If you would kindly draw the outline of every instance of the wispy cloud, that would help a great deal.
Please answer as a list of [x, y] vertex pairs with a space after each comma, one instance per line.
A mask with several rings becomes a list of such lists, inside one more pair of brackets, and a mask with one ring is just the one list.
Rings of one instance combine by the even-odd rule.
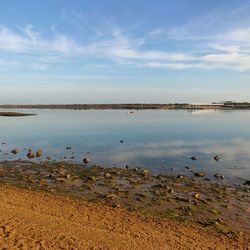
[[[0, 51], [9, 53], [30, 54], [36, 55], [34, 61], [31, 66], [32, 69], [39, 70], [47, 70], [51, 64], [61, 63], [60, 57], [72, 57], [76, 60], [85, 58], [87, 63], [87, 58], [100, 58], [118, 63], [136, 67], [154, 68], [174, 70], [197, 69], [208, 70], [215, 69], [223, 69], [239, 71], [245, 71], [250, 70], [250, 49], [246, 43], [250, 41], [250, 28], [244, 28], [227, 31], [223, 34], [214, 35], [213, 39], [206, 39], [201, 43], [199, 40], [199, 46], [203, 48], [199, 51], [190, 49], [171, 51], [164, 49], [160, 50], [151, 46], [150, 49], [146, 47], [152, 36], [158, 36], [166, 34], [161, 29], [155, 30], [149, 36], [140, 37], [136, 37], [114, 26], [110, 25], [110, 29], [105, 35], [97, 37], [94, 41], [78, 41], [69, 35], [58, 32], [53, 26], [51, 30], [52, 37], [47, 38], [30, 24], [19, 26], [17, 31], [4, 26], [0, 26]], [[79, 19], [82, 18], [76, 13], [72, 13]], [[0, 61], [0, 65], [5, 65], [6, 61]], [[183, 34], [188, 31], [185, 26]], [[222, 35], [224, 38], [223, 42], [221, 39]], [[94, 36], [98, 33], [96, 30]], [[176, 32], [172, 30], [172, 34]], [[94, 30], [97, 29], [95, 25]]]

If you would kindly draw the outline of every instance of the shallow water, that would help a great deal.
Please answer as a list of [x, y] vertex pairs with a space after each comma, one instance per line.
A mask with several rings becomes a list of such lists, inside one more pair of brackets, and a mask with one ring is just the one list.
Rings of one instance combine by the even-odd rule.
[[[23, 117], [0, 117], [0, 143], [5, 142], [7, 144], [0, 144], [1, 160], [7, 160], [26, 157], [27, 149], [31, 148], [35, 151], [40, 148], [44, 150], [43, 161], [46, 156], [51, 156], [54, 160], [65, 159], [71, 161], [81, 162], [84, 157], [90, 158], [92, 163], [100, 164], [106, 166], [111, 166], [115, 165], [121, 167], [127, 165], [135, 167], [145, 167], [157, 173], [190, 174], [190, 170], [184, 168], [188, 166], [196, 171], [205, 170], [209, 177], [218, 172], [228, 178], [250, 178], [250, 111], [212, 111], [160, 110], [152, 110], [136, 111], [132, 114], [128, 114], [126, 110], [90, 110], [82, 111], [60, 110], [16, 110], [20, 112], [37, 113], [37, 116]], [[15, 156], [9, 152], [15, 147], [20, 148], [20, 153]], [[220, 156], [219, 162], [214, 161], [215, 154]], [[196, 161], [190, 160], [191, 155], [197, 157]], [[71, 146], [71, 151], [65, 148]]]

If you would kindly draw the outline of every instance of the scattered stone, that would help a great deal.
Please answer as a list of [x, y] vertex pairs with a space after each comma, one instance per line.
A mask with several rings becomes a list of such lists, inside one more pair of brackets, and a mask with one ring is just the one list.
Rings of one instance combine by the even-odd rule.
[[191, 198], [187, 198], [176, 196], [178, 197], [175, 197], [176, 200], [181, 201], [187, 202], [191, 202], [193, 200]]
[[220, 179], [224, 179], [224, 176], [217, 173], [214, 175], [215, 178]]
[[68, 174], [64, 177], [68, 179], [72, 177], [70, 176], [72, 175]]
[[37, 149], [36, 156], [37, 157], [38, 157], [42, 156], [43, 152], [40, 148], [38, 151]]
[[68, 150], [71, 150], [71, 147], [69, 146], [65, 148]]
[[19, 152], [19, 150], [15, 148], [16, 149], [14, 149], [10, 152], [13, 154], [18, 154]]
[[105, 172], [104, 175], [105, 178], [112, 178], [112, 176], [109, 172]]
[[183, 179], [187, 176], [182, 175], [178, 175], [177, 178], [179, 179]]
[[124, 143], [124, 141], [122, 140], [120, 140], [120, 143]]
[[96, 178], [94, 176], [90, 176], [89, 175], [88, 180], [92, 181], [96, 181]]
[[219, 156], [217, 154], [215, 157], [214, 155], [214, 159], [217, 163], [219, 160]]
[[49, 156], [46, 157], [47, 160], [51, 160], [52, 158]]
[[144, 177], [148, 177], [149, 173], [149, 172], [146, 168], [144, 171], [143, 169], [142, 175], [143, 173]]
[[194, 193], [193, 196], [195, 198], [200, 198], [200, 194], [198, 193]]
[[116, 197], [116, 195], [112, 193], [110, 194], [109, 194], [105, 197], [108, 199], [115, 199]]
[[246, 180], [244, 184], [245, 185], [249, 185], [250, 187], [250, 180]]
[[90, 161], [90, 159], [86, 158], [84, 158], [83, 161], [84, 164], [88, 164]]
[[204, 177], [205, 176], [205, 172], [203, 171], [198, 172], [194, 173], [194, 176], [200, 177]]
[[187, 169], [190, 169], [190, 167], [188, 166], [184, 167]]
[[29, 151], [27, 155], [28, 158], [31, 159], [35, 157], [34, 153], [31, 153], [33, 152], [29, 150]]
[[194, 161], [198, 159], [194, 156], [193, 155], [190, 159]]

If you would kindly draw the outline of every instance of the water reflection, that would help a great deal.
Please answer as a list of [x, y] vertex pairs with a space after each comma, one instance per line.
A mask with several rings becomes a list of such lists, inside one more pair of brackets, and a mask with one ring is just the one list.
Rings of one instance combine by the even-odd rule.
[[[43, 160], [48, 155], [56, 159], [65, 159], [81, 162], [83, 157], [87, 156], [92, 159], [93, 163], [102, 164], [107, 166], [114, 165], [123, 166], [127, 165], [147, 167], [156, 172], [171, 172], [186, 173], [186, 166], [200, 170], [204, 170], [211, 175], [218, 172], [227, 176], [249, 178], [250, 174], [249, 162], [250, 158], [250, 132], [249, 128], [250, 120], [250, 111], [216, 111], [210, 112], [166, 111], [162, 110], [148, 111], [137, 111], [133, 114], [129, 114], [125, 111], [116, 111], [108, 110], [104, 111], [90, 110], [86, 111], [38, 110], [33, 111], [39, 116], [27, 117], [0, 117], [0, 142], [7, 142], [0, 145], [1, 159], [13, 159], [17, 157], [25, 157], [27, 148], [37, 149], [42, 148], [45, 153]], [[10, 153], [14, 146], [22, 150], [16, 157]], [[222, 159], [217, 162], [212, 158], [217, 154]], [[197, 161], [189, 160], [192, 155], [198, 157]], [[71, 150], [66, 150], [67, 146], [71, 146]], [[24, 112], [31, 112], [26, 110], [20, 110]]]

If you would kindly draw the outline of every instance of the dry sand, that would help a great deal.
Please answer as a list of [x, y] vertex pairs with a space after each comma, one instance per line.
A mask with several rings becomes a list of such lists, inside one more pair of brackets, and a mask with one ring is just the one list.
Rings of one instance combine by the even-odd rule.
[[113, 208], [94, 203], [74, 199], [52, 194], [32, 191], [18, 188], [7, 185], [0, 185], [0, 249], [111, 249], [200, 249], [250, 249], [250, 243], [242, 237], [234, 239], [214, 233], [208, 232], [201, 228], [188, 226], [167, 220], [162, 220], [150, 218], [145, 218], [121, 208]]

